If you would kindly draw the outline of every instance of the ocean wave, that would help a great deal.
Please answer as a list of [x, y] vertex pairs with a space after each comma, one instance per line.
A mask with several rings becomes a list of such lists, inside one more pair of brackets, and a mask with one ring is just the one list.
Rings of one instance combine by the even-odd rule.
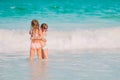
[[[108, 28], [104, 29], [82, 29], [70, 31], [48, 31], [47, 40], [48, 40], [47, 43], [49, 49], [54, 50], [71, 50], [78, 49], [76, 50], [89, 49], [119, 49], [120, 47], [120, 28]], [[30, 45], [30, 35], [27, 33], [30, 31], [24, 30], [10, 30], [0, 29], [0, 52], [7, 52], [24, 51], [29, 51]]]

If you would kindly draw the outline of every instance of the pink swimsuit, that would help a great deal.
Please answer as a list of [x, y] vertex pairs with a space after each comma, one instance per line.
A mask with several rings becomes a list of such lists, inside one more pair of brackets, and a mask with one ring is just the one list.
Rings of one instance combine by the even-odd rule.
[[35, 43], [31, 42], [31, 48], [36, 49], [37, 49], [41, 48], [41, 44], [37, 42], [38, 43]]
[[[40, 34], [33, 32], [33, 30], [31, 30], [30, 34], [31, 32], [31, 40], [38, 40], [40, 39]], [[31, 48], [36, 49], [42, 48], [41, 47], [41, 46], [40, 42], [33, 42], [31, 41]]]

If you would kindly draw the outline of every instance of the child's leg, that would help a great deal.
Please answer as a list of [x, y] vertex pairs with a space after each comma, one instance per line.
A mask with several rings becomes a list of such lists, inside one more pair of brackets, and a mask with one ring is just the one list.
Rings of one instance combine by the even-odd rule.
[[38, 50], [37, 48], [37, 55], [39, 60], [42, 59], [42, 52], [40, 47]]
[[48, 59], [48, 49], [43, 49], [43, 59]]
[[35, 49], [32, 49], [31, 47], [30, 52], [30, 60], [33, 60], [34, 59]]

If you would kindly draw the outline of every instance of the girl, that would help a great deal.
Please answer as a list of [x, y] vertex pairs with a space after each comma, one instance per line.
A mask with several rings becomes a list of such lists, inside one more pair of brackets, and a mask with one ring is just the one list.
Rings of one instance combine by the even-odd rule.
[[37, 53], [38, 59], [42, 59], [41, 50], [41, 46], [42, 48], [40, 41], [41, 37], [41, 33], [39, 29], [39, 22], [36, 20], [32, 20], [31, 23], [31, 31], [30, 29], [29, 33], [31, 36], [31, 41], [30, 54], [30, 60], [33, 60], [34, 59], [34, 55], [36, 51]]
[[47, 34], [46, 34], [48, 27], [49, 26], [45, 23], [44, 22], [41, 26], [41, 30], [40, 28], [42, 35], [42, 40], [41, 38], [40, 42], [42, 46], [42, 51], [43, 57], [42, 55], [43, 59], [47, 59], [48, 57], [48, 49], [46, 43], [47, 42], [46, 37]]

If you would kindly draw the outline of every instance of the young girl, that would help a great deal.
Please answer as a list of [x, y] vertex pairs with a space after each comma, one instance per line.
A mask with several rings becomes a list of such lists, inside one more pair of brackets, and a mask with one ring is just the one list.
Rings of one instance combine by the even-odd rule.
[[29, 33], [31, 36], [31, 41], [30, 54], [30, 60], [33, 60], [34, 59], [34, 55], [36, 51], [37, 53], [38, 59], [42, 59], [41, 50], [42, 47], [40, 42], [41, 36], [41, 34], [39, 28], [39, 22], [36, 20], [32, 20], [31, 23], [31, 31], [30, 29]]
[[46, 43], [47, 42], [46, 37], [47, 34], [46, 34], [48, 27], [49, 26], [45, 23], [44, 22], [41, 26], [41, 30], [40, 28], [42, 35], [42, 40], [41, 38], [40, 42], [42, 46], [42, 51], [43, 57], [42, 55], [43, 59], [47, 59], [48, 57], [48, 49]]

